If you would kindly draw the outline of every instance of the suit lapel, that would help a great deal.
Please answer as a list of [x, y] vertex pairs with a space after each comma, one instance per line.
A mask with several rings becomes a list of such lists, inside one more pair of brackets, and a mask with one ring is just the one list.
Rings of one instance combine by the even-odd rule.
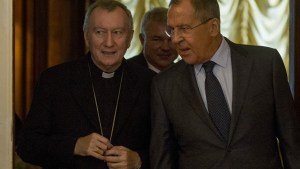
[[181, 91], [187, 101], [191, 106], [196, 115], [202, 119], [202, 122], [206, 123], [210, 128], [213, 132], [214, 131], [221, 139], [222, 137], [215, 126], [214, 125], [210, 117], [206, 108], [199, 90], [197, 82], [195, 76], [194, 67], [191, 65], [186, 64], [183, 62], [181, 63], [182, 65], [179, 74], [177, 77], [177, 84], [179, 88], [179, 91]]
[[138, 55], [138, 62], [143, 65], [143, 66], [148, 67], [147, 61], [146, 60], [142, 52]]
[[234, 131], [236, 127], [241, 110], [245, 100], [246, 95], [250, 77], [252, 65], [252, 59], [249, 57], [247, 57], [247, 53], [241, 48], [238, 46], [227, 40], [230, 46], [231, 50], [231, 55], [233, 79], [233, 85], [232, 116], [231, 125], [229, 139], [229, 143], [231, 139]]
[[[250, 77], [251, 73], [252, 63], [252, 59], [248, 57], [246, 52], [241, 48], [237, 45], [234, 44], [227, 39], [226, 39], [230, 47], [231, 51], [232, 70], [233, 76], [233, 84], [232, 117], [229, 138], [229, 144], [237, 124], [238, 120], [246, 95]], [[214, 125], [207, 111], [198, 88], [197, 82], [195, 76], [193, 66], [182, 63], [181, 69], [179, 69], [179, 76], [177, 76], [177, 83], [180, 90], [191, 105], [194, 111], [202, 120], [205, 123], [221, 138], [222, 138], [218, 131]]]

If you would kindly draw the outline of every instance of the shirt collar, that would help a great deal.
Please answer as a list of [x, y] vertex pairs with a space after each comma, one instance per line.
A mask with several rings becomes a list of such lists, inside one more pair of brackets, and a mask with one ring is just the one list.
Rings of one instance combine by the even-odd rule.
[[[222, 41], [220, 46], [213, 56], [212, 55], [211, 61], [215, 62], [218, 65], [222, 67], [226, 67], [227, 66], [228, 58], [230, 55], [230, 48], [227, 42], [224, 37], [222, 37]], [[202, 63], [200, 64], [195, 64], [194, 67], [197, 74], [200, 72], [203, 64]]]
[[147, 61], [148, 68], [157, 73], [160, 73], [160, 70], [155, 67]]

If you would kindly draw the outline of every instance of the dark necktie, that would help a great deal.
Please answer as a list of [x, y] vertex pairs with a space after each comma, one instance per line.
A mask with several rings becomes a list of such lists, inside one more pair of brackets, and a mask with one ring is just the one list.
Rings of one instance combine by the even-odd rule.
[[208, 111], [212, 120], [219, 131], [226, 141], [228, 141], [228, 139], [230, 124], [231, 117], [228, 106], [226, 101], [220, 84], [218, 80], [215, 76], [212, 71], [215, 64], [215, 62], [211, 61], [209, 61], [203, 64], [206, 73], [205, 88], [207, 100]]

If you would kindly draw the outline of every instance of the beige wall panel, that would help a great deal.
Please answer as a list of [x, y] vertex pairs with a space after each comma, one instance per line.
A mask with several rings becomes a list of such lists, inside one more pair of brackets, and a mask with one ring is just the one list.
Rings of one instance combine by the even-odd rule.
[[0, 0], [0, 33], [1, 31], [0, 38], [0, 164], [0, 168], [7, 169], [12, 169], [13, 153], [13, 135], [12, 128], [13, 124], [12, 117], [13, 116], [12, 111], [13, 106], [12, 105], [13, 81], [12, 77], [13, 71], [12, 73], [13, 50], [12, 43], [13, 45], [12, 39], [13, 35], [12, 34], [13, 31], [12, 26], [13, 26], [12, 21], [12, 6], [13, 0]]

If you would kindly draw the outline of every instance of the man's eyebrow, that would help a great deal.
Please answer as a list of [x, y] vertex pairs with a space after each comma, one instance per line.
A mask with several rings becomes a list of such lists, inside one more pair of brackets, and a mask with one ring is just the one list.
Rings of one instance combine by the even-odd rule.
[[168, 28], [172, 28], [172, 29], [180, 27], [192, 27], [190, 25], [186, 24], [179, 24], [181, 25], [173, 26], [175, 27], [167, 25]]
[[159, 35], [156, 35], [152, 36], [152, 38], [161, 38], [163, 37]]

